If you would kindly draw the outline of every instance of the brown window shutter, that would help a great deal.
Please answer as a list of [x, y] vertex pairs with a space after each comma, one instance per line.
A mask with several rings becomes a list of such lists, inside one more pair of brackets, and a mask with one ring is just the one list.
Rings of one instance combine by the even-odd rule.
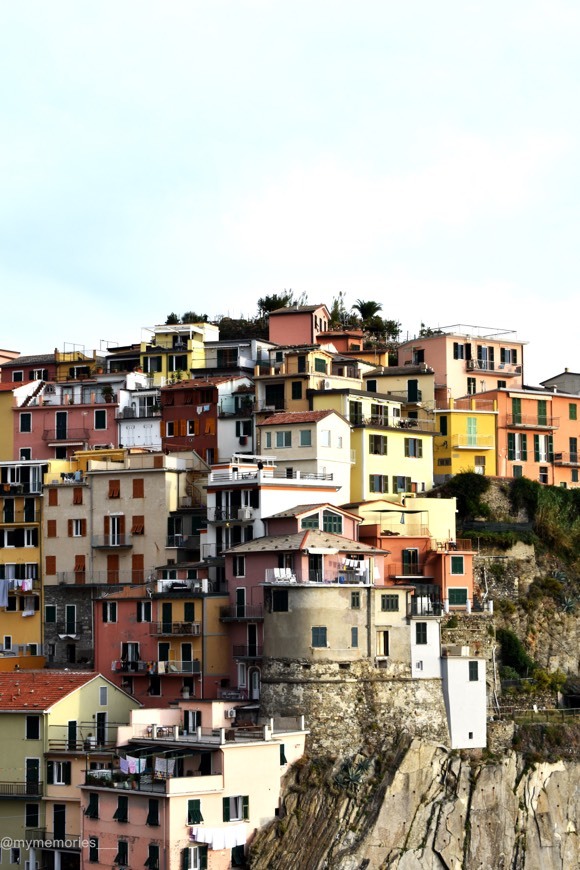
[[58, 506], [58, 490], [55, 487], [49, 488], [48, 497], [48, 502], [49, 506]]
[[75, 564], [74, 569], [75, 573], [84, 573], [86, 569], [85, 564], [85, 555], [76, 555], [75, 558]]
[[45, 567], [45, 571], [46, 575], [56, 575], [56, 556], [46, 556]]
[[132, 582], [138, 583], [143, 581], [144, 567], [144, 554], [132, 554]]
[[160, 433], [161, 437], [165, 437], [166, 431], [165, 421], [161, 420], [160, 423]]
[[105, 515], [104, 518], [104, 533], [107, 537], [110, 533], [110, 519], [109, 515]]
[[109, 493], [108, 491], [109, 498], [120, 498], [120, 480], [109, 480]]
[[87, 520], [85, 519], [81, 519], [81, 532], [82, 536], [86, 536], [87, 532]]
[[119, 583], [119, 557], [117, 554], [107, 555], [107, 583]]
[[158, 455], [154, 455], [154, 468], [163, 468], [164, 458], [163, 456]]
[[68, 536], [71, 537], [73, 536], [73, 520], [71, 519], [69, 519], [67, 524], [68, 526]]
[[132, 521], [131, 534], [136, 535], [142, 535], [144, 532], [144, 516], [140, 516], [134, 515]]
[[133, 481], [133, 498], [144, 498], [144, 479], [140, 478], [134, 478]]
[[81, 487], [76, 487], [73, 491], [73, 505], [79, 505], [83, 503], [83, 491]]
[[118, 517], [119, 523], [119, 534], [124, 536], [125, 532], [125, 517], [126, 516], [122, 515]]
[[187, 420], [183, 419], [179, 421], [179, 427], [180, 433], [179, 431], [180, 436], [185, 436], [187, 432]]
[[47, 520], [47, 537], [52, 538], [57, 537], [57, 520]]

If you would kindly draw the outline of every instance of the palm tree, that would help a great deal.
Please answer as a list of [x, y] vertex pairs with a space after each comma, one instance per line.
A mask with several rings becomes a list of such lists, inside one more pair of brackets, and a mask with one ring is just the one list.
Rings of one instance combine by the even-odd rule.
[[358, 312], [363, 324], [370, 320], [378, 314], [378, 312], [382, 310], [382, 305], [379, 303], [371, 300], [367, 301], [361, 300], [357, 300], [352, 308]]

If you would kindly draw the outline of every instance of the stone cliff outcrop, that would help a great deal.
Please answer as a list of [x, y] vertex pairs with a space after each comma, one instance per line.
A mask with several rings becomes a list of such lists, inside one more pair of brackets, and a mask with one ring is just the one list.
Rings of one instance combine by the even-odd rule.
[[570, 761], [526, 765], [524, 757], [510, 750], [498, 761], [449, 752], [444, 747], [416, 738], [393, 752], [386, 748], [369, 762], [361, 756], [332, 763], [319, 758], [293, 769], [288, 778], [279, 820], [257, 834], [252, 847], [250, 866], [254, 870], [412, 870], [569, 870], [580, 866], [580, 764]]

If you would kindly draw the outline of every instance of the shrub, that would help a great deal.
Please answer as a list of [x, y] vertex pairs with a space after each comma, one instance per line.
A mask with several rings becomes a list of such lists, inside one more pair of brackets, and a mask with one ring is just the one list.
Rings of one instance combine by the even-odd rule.
[[535, 669], [535, 664], [526, 651], [521, 641], [514, 632], [508, 629], [498, 629], [496, 635], [498, 641], [501, 647], [501, 656], [503, 666], [513, 668], [519, 676], [529, 676]]

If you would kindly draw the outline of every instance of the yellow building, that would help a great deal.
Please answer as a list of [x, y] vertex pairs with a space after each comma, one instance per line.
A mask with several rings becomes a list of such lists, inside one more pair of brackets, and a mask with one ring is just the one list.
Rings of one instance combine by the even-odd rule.
[[266, 372], [262, 366], [256, 368], [254, 379], [256, 384], [256, 405], [258, 412], [277, 410], [300, 411], [310, 410], [309, 404], [308, 391], [326, 391], [336, 389], [361, 389], [363, 371], [370, 367], [357, 360], [349, 360], [315, 345], [296, 348], [280, 348], [270, 351], [270, 366]]
[[19, 667], [41, 667], [44, 663], [42, 652], [41, 516], [43, 476], [48, 466], [45, 461], [0, 462], [0, 670], [13, 670], [15, 665]]
[[350, 501], [362, 501], [379, 497], [384, 494], [420, 493], [431, 489], [433, 484], [433, 437], [434, 425], [431, 419], [418, 419], [402, 415], [402, 402], [377, 394], [356, 390], [330, 390], [311, 394], [311, 405], [314, 410], [334, 409], [350, 422], [351, 475]]
[[[44, 845], [31, 849], [21, 845], [2, 849], [1, 863], [25, 865], [25, 861], [36, 861], [38, 867], [66, 867], [73, 870], [80, 867], [80, 847], [81, 815], [79, 786], [84, 780], [85, 767], [107, 767], [109, 761], [106, 751], [116, 744], [118, 726], [129, 722], [130, 712], [140, 705], [101, 675], [50, 670], [0, 673], [0, 726], [3, 736], [0, 752], [2, 779], [0, 783], [0, 839], [8, 837], [14, 840], [33, 840]], [[53, 841], [66, 841], [64, 848], [58, 848]]]
[[163, 386], [169, 381], [176, 381], [189, 378], [191, 370], [206, 368], [205, 343], [219, 340], [219, 327], [208, 323], [160, 325], [151, 328], [152, 336], [149, 342], [142, 342], [140, 346], [140, 363], [143, 369], [152, 379], [155, 386]]
[[493, 475], [497, 473], [497, 447], [496, 443], [497, 403], [494, 399], [487, 398], [467, 397], [461, 399], [449, 399], [448, 408], [435, 411], [438, 431], [434, 441], [434, 483], [441, 483], [455, 474], [468, 471], [483, 474]]

